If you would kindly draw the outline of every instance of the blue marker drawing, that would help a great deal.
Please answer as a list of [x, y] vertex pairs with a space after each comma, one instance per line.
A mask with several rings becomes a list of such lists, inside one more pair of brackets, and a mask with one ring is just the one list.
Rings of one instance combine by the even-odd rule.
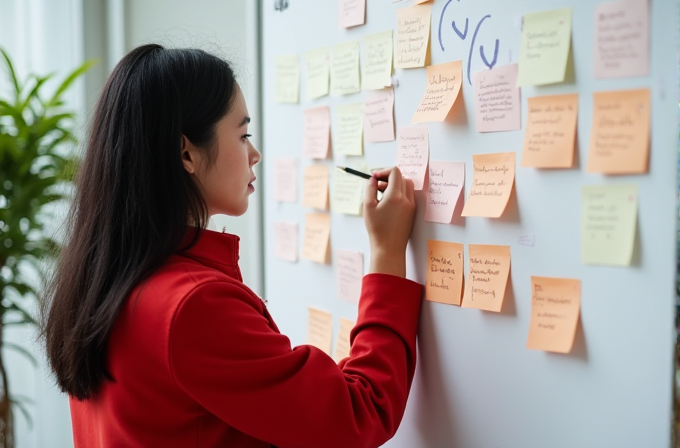
[[464, 33], [461, 33], [457, 27], [456, 26], [455, 21], [452, 21], [452, 27], [453, 29], [459, 37], [464, 41], [466, 37], [468, 32], [469, 19], [467, 17], [465, 20], [465, 28]]
[[445, 51], [442, 40], [441, 33], [443, 18], [447, 8], [449, 5], [453, 0], [448, 0], [446, 4], [444, 6], [441, 13], [440, 18], [438, 30], [438, 35], [440, 46], [442, 51]]

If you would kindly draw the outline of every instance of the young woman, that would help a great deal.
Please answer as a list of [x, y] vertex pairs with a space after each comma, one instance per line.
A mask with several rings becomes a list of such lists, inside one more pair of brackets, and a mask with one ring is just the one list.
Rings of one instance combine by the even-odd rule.
[[[337, 364], [322, 351], [307, 345], [291, 348], [289, 339], [280, 333], [262, 301], [243, 284], [238, 265], [238, 236], [204, 230], [210, 214], [241, 215], [246, 211], [255, 180], [252, 169], [261, 156], [248, 139], [249, 116], [244, 98], [228, 63], [202, 51], [149, 45], [137, 48], [120, 61], [105, 86], [94, 115], [87, 150], [79, 172], [68, 237], [45, 303], [43, 329], [49, 361], [61, 388], [70, 395], [75, 447], [311, 447], [377, 447], [393, 436], [401, 420], [416, 363], [416, 338], [422, 286], [405, 279], [405, 252], [415, 213], [413, 183], [401, 177], [397, 168], [379, 172], [367, 183], [364, 214], [371, 247], [370, 273], [364, 277], [357, 324], [352, 333], [351, 356]], [[382, 200], [376, 201], [377, 189], [385, 190]]]

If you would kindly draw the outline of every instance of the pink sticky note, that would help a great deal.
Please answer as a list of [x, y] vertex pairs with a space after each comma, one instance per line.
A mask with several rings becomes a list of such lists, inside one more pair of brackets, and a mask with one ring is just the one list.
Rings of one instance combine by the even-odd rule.
[[364, 274], [363, 269], [363, 253], [337, 249], [335, 252], [335, 263], [337, 294], [340, 299], [353, 303], [358, 303], [361, 291], [362, 279]]
[[493, 132], [519, 130], [521, 126], [520, 91], [517, 86], [518, 64], [509, 64], [473, 74], [476, 100], [477, 100], [476, 125], [477, 132]]
[[274, 184], [274, 196], [276, 201], [283, 202], [297, 202], [297, 163], [296, 159], [278, 159], [275, 161]]
[[296, 262], [298, 258], [298, 223], [278, 221], [274, 223], [274, 250], [276, 258], [292, 262]]
[[373, 91], [368, 95], [365, 101], [364, 114], [364, 134], [367, 142], [372, 142], [395, 141], [393, 112], [394, 106], [394, 92], [392, 88]]
[[450, 223], [452, 219], [454, 210], [460, 196], [464, 184], [465, 174], [465, 164], [462, 162], [437, 162], [431, 161], [429, 164], [429, 187], [427, 193], [425, 216], [424, 219], [427, 221], [443, 223]]
[[422, 190], [425, 176], [428, 164], [429, 153], [428, 128], [424, 126], [399, 127], [398, 133], [397, 164], [403, 176], [413, 181], [415, 190]]
[[316, 108], [306, 109], [304, 114], [303, 158], [322, 159], [328, 158], [330, 138], [330, 109], [326, 106]]
[[339, 0], [339, 28], [347, 28], [365, 24], [365, 16], [366, 0]]

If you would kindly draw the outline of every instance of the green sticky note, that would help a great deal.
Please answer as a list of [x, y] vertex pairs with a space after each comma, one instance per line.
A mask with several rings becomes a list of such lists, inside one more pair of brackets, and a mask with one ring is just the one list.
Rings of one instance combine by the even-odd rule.
[[636, 185], [609, 185], [605, 186], [582, 186], [582, 226], [581, 235], [582, 263], [587, 264], [598, 264], [620, 266], [628, 266], [631, 262], [633, 251], [636, 228], [637, 215], [638, 193]]
[[332, 140], [333, 138], [333, 151], [338, 154], [359, 156], [363, 155], [363, 130], [364, 118], [363, 114], [364, 102], [341, 105], [336, 107]]
[[523, 20], [522, 39], [520, 49], [519, 67], [517, 84], [521, 86], [530, 85], [540, 85], [564, 82], [570, 46], [571, 36], [571, 8], [562, 9], [524, 15]]
[[[362, 202], [363, 200], [365, 180], [359, 177], [337, 169], [332, 172], [333, 179], [331, 191], [331, 212], [353, 215], [360, 215], [362, 210]], [[360, 163], [351, 167], [362, 172], [367, 172], [366, 164]]]

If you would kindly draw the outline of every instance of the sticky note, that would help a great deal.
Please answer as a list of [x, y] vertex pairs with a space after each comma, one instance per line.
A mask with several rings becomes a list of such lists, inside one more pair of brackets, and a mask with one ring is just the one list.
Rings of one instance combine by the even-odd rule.
[[344, 318], [339, 318], [340, 328], [337, 336], [333, 358], [338, 364], [343, 359], [349, 357], [351, 348], [350, 340], [351, 332], [355, 326], [355, 322]]
[[458, 243], [430, 240], [428, 242], [428, 254], [426, 278], [426, 300], [442, 303], [457, 305], [461, 305], [463, 278], [463, 245]]
[[[362, 203], [364, 192], [365, 180], [357, 176], [350, 174], [338, 169], [333, 171], [333, 186], [331, 190], [331, 208], [333, 212], [354, 215], [360, 215], [362, 210]], [[360, 164], [350, 167], [362, 172], [367, 172], [365, 164]]]
[[275, 64], [275, 101], [279, 103], [293, 103], [297, 104], [299, 101], [299, 86], [300, 78], [299, 55], [282, 55], [276, 57]]
[[328, 210], [329, 183], [329, 178], [328, 167], [325, 165], [311, 165], [304, 168], [302, 203], [303, 207], [314, 208], [321, 210]]
[[594, 69], [596, 78], [640, 77], [649, 74], [649, 0], [622, 0], [595, 4], [595, 13]]
[[397, 156], [397, 164], [403, 176], [413, 181], [415, 190], [422, 190], [425, 176], [428, 164], [429, 154], [428, 129], [424, 126], [399, 127], [398, 133]]
[[440, 121], [444, 121], [447, 116], [459, 93], [462, 80], [462, 68], [461, 61], [455, 61], [426, 67], [427, 80], [426, 89], [423, 97], [412, 119], [412, 123], [416, 123]]
[[324, 159], [328, 157], [330, 146], [330, 112], [327, 106], [304, 110], [303, 158]]
[[391, 85], [393, 49], [393, 43], [392, 30], [366, 36], [362, 40], [362, 89], [367, 90], [371, 90], [382, 89]]
[[468, 244], [468, 274], [465, 284], [465, 292], [462, 304], [463, 308], [473, 308], [495, 312], [501, 312], [510, 270], [510, 246], [480, 245]]
[[521, 129], [521, 113], [520, 90], [517, 86], [518, 64], [509, 64], [492, 68], [494, 69], [480, 71], [473, 74], [473, 81], [475, 92], [477, 109], [476, 114], [476, 130], [481, 133], [488, 132], [512, 131]]
[[629, 266], [632, 259], [636, 229], [638, 201], [637, 185], [604, 185], [602, 186], [582, 186], [582, 193], [581, 242], [582, 262], [586, 264], [599, 264], [621, 266]]
[[609, 174], [635, 174], [646, 173], [648, 169], [650, 130], [650, 104], [651, 98], [649, 89], [640, 89], [621, 91], [599, 92], [593, 94], [593, 118], [587, 164], [587, 171]]
[[339, 8], [339, 13], [338, 17], [339, 21], [339, 28], [348, 28], [365, 24], [365, 16], [366, 0], [338, 0]]
[[287, 261], [296, 262], [298, 258], [298, 224], [293, 222], [278, 221], [274, 223], [274, 252], [276, 258]]
[[549, 168], [571, 168], [574, 162], [575, 143], [578, 109], [578, 94], [560, 95], [534, 97], [528, 99], [528, 111], [521, 166], [526, 167]]
[[351, 303], [358, 304], [361, 292], [362, 281], [364, 273], [364, 263], [363, 254], [360, 252], [344, 250], [334, 250], [335, 261], [336, 283], [338, 297], [342, 300], [347, 301]]
[[331, 352], [332, 334], [332, 314], [325, 312], [308, 306], [307, 344], [314, 346], [323, 351], [330, 356]]
[[330, 215], [322, 213], [314, 213], [306, 215], [305, 227], [303, 239], [303, 245], [301, 257], [315, 262], [323, 264], [327, 262], [329, 257], [330, 223]]
[[326, 46], [308, 51], [305, 55], [306, 67], [306, 95], [308, 99], [314, 99], [325, 96], [329, 94], [330, 61], [329, 54], [329, 47]]
[[359, 92], [361, 89], [360, 78], [359, 55], [359, 44], [357, 40], [344, 43], [333, 46], [333, 53], [331, 61], [331, 72], [330, 89], [331, 95], [338, 96]]
[[363, 155], [363, 129], [364, 121], [363, 113], [364, 103], [354, 103], [337, 106], [335, 109], [334, 118], [333, 140], [334, 152], [338, 154], [351, 155]]
[[426, 198], [426, 207], [424, 219], [427, 221], [443, 223], [450, 223], [453, 217], [453, 213], [464, 185], [465, 173], [465, 164], [461, 162], [452, 162], [430, 161], [429, 166], [429, 185]]
[[430, 28], [431, 16], [431, 4], [419, 5], [397, 10], [397, 31], [395, 53], [395, 68], [409, 68], [422, 67], [426, 64], [429, 47]]
[[284, 159], [276, 159], [274, 169], [274, 196], [276, 201], [281, 202], [297, 202], [297, 160], [289, 157]]
[[533, 85], [541, 85], [564, 82], [571, 40], [571, 8], [555, 10], [523, 15], [523, 24], [519, 58], [518, 86]]
[[392, 88], [372, 92], [367, 95], [364, 106], [364, 135], [367, 142], [383, 142], [395, 140], [394, 121], [394, 92]]
[[505, 209], [512, 191], [515, 172], [515, 153], [498, 153], [494, 154], [473, 155], [473, 166], [474, 174], [470, 193], [463, 209], [462, 216], [474, 216], [496, 218], [500, 217]]
[[569, 353], [572, 349], [579, 317], [581, 297], [581, 280], [573, 279], [541, 277], [531, 276], [532, 289], [532, 311], [526, 348], [561, 353]]

